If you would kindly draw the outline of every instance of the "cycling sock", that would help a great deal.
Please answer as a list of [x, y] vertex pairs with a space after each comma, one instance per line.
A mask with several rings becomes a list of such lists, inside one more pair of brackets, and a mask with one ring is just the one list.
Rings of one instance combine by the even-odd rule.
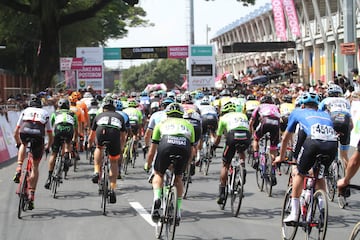
[[160, 188], [155, 188], [153, 189], [154, 195], [154, 201], [161, 198], [162, 193], [162, 189]]
[[292, 198], [291, 201], [292, 211], [290, 212], [294, 213], [297, 213], [299, 209], [299, 198]]
[[94, 171], [95, 173], [99, 173], [100, 171], [100, 165], [99, 164], [95, 164], [94, 162]]
[[319, 209], [322, 209], [323, 207], [323, 201], [325, 201], [321, 198], [318, 198], [318, 201]]
[[178, 210], [180, 211], [180, 210], [182, 206], [182, 198], [180, 197], [178, 198], [177, 199]]
[[110, 188], [112, 189], [116, 189], [116, 181], [115, 183], [111, 182], [110, 183]]
[[49, 171], [48, 173], [48, 177], [51, 178], [53, 171]]

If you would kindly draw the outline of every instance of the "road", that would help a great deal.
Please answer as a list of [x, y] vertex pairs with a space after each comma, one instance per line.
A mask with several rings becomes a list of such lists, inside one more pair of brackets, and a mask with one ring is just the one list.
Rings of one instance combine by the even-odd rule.
[[[97, 185], [91, 183], [92, 167], [85, 160], [85, 154], [81, 154], [79, 168], [77, 172], [70, 171], [69, 178], [60, 186], [57, 200], [52, 197], [49, 190], [43, 188], [47, 174], [47, 163], [44, 159], [40, 165], [40, 176], [34, 210], [26, 212], [20, 221], [17, 216], [18, 197], [15, 193], [17, 185], [12, 182], [12, 177], [17, 164], [14, 160], [0, 166], [0, 226], [0, 239], [7, 240], [16, 240], [20, 239], [29, 240], [49, 239], [54, 240], [84, 240], [117, 238], [126, 239], [154, 239], [154, 227], [150, 217], [150, 213], [153, 196], [151, 185], [147, 181], [147, 174], [142, 170], [143, 159], [140, 154], [135, 168], [131, 168], [123, 180], [118, 180], [117, 193], [117, 204], [109, 205], [107, 216], [103, 216], [100, 207], [100, 197], [97, 192]], [[280, 239], [280, 217], [283, 198], [286, 188], [287, 175], [278, 176], [278, 185], [274, 187], [272, 198], [267, 197], [264, 192], [259, 192], [256, 186], [254, 171], [248, 166], [247, 182], [245, 186], [245, 195], [238, 218], [232, 217], [230, 206], [226, 206], [225, 210], [220, 210], [216, 202], [220, 164], [220, 149], [210, 168], [209, 176], [204, 176], [197, 172], [189, 189], [188, 198], [183, 201], [182, 221], [176, 232], [176, 239], [192, 240], [205, 239], [233, 239], [240, 240], [271, 239]], [[344, 209], [339, 208], [336, 201], [329, 203], [329, 221], [327, 239], [347, 239], [353, 226], [360, 218], [360, 210], [359, 193], [353, 191], [348, 207]], [[304, 233], [299, 229], [296, 239], [304, 239]], [[358, 184], [360, 179], [358, 175], [352, 183]]]

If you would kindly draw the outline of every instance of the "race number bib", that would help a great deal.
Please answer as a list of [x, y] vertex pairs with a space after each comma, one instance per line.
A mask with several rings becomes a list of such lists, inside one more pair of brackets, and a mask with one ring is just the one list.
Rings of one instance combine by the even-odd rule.
[[330, 126], [318, 124], [316, 124], [311, 126], [311, 139], [321, 140], [328, 141], [337, 141], [337, 137], [335, 133], [335, 130]]

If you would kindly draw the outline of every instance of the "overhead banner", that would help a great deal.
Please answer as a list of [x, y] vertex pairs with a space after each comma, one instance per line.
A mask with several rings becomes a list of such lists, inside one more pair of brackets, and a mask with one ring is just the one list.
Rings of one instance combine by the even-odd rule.
[[104, 94], [104, 80], [103, 57], [103, 48], [99, 47], [81, 47], [76, 49], [76, 53], [78, 58], [83, 58], [83, 67], [77, 71], [77, 89], [86, 89], [89, 85], [93, 89], [99, 94]]
[[60, 58], [60, 71], [77, 70], [81, 69], [83, 66], [83, 59], [81, 58], [61, 57], [63, 58]]
[[287, 21], [288, 23], [292, 34], [296, 36], [300, 37], [300, 29], [299, 25], [296, 11], [295, 7], [294, 2], [293, 0], [283, 0], [283, 6], [285, 10], [285, 12], [287, 16]]
[[282, 0], [272, 0], [272, 9], [273, 11], [275, 28], [277, 37], [281, 39], [282, 41], [286, 41], [287, 39], [285, 21], [283, 7]]
[[121, 48], [121, 59], [154, 59], [167, 58], [167, 47], [137, 47], [133, 48]]
[[215, 64], [214, 47], [211, 45], [207, 45], [199, 46], [193, 45], [189, 47], [189, 55], [188, 62], [189, 68], [188, 90], [192, 91], [197, 89], [207, 87], [205, 88], [210, 88], [215, 86]]

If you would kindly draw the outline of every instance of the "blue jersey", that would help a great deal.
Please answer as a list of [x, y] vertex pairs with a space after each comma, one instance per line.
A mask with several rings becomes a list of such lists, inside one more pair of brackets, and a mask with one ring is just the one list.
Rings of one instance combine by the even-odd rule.
[[115, 111], [118, 113], [123, 117], [125, 124], [126, 129], [130, 129], [131, 125], [130, 126], [130, 121], [129, 117], [125, 112], [121, 111]]
[[304, 108], [306, 109], [299, 108], [295, 108], [292, 112], [289, 117], [287, 126], [286, 131], [291, 132], [295, 132], [296, 126], [298, 123], [300, 125], [300, 129], [304, 131], [306, 135], [312, 139], [327, 141], [337, 141], [337, 136], [335, 131], [333, 128], [333, 124], [329, 114], [323, 111], [319, 111], [312, 109]]

